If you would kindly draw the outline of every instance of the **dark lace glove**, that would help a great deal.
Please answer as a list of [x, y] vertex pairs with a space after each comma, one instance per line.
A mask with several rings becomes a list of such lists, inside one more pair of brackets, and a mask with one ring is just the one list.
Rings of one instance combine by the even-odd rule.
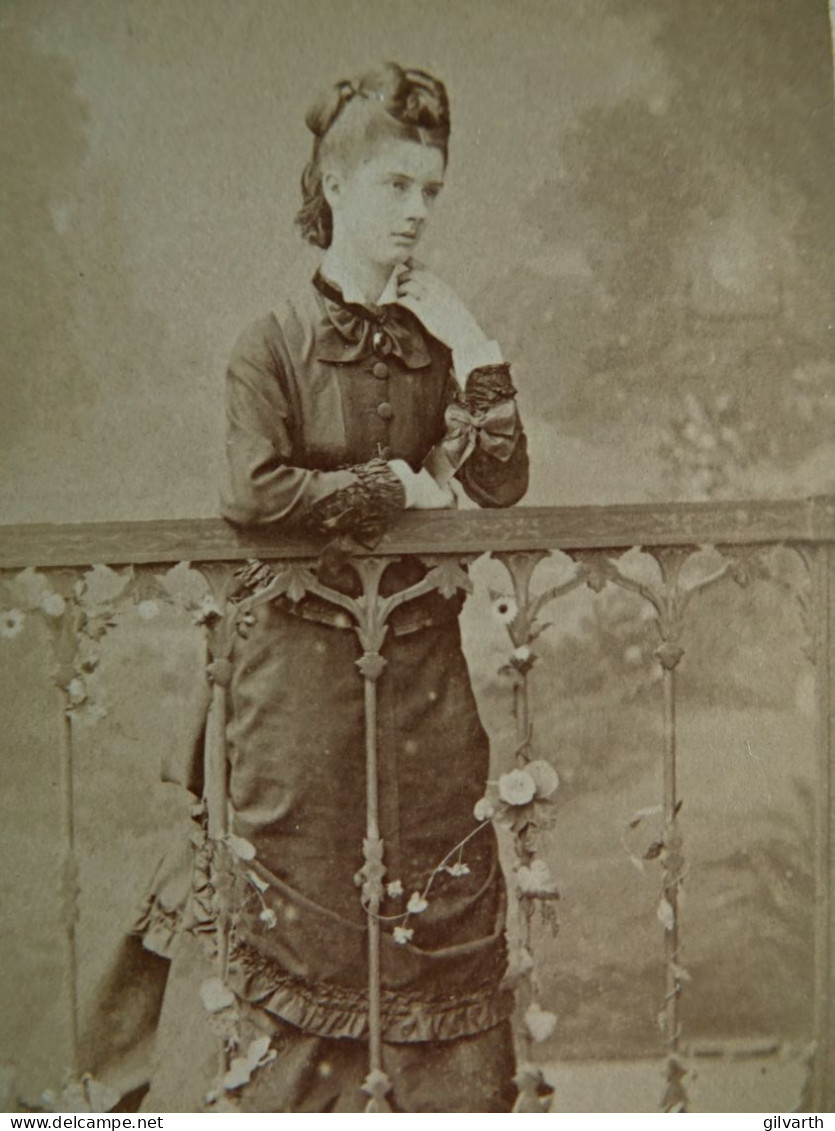
[[318, 534], [323, 534], [336, 538], [347, 534], [364, 546], [371, 548], [378, 542], [393, 516], [405, 508], [406, 500], [405, 490], [401, 481], [383, 458], [376, 458], [348, 469], [358, 477], [356, 482], [327, 496], [311, 506], [304, 519], [307, 528]]
[[468, 376], [464, 393], [461, 399], [462, 404], [472, 413], [483, 412], [500, 403], [511, 400], [516, 396], [516, 390], [511, 379], [510, 368], [507, 363], [477, 367]]

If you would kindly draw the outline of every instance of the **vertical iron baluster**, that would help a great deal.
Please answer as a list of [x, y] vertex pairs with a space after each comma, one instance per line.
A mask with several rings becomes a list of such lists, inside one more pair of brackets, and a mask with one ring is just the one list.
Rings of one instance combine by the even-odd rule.
[[833, 866], [832, 854], [835, 849], [835, 784], [833, 780], [833, 710], [835, 706], [832, 678], [835, 665], [833, 631], [833, 607], [835, 603], [835, 545], [824, 543], [816, 546], [811, 555], [811, 575], [813, 591], [817, 712], [816, 738], [817, 758], [817, 804], [816, 811], [814, 1019], [815, 1053], [811, 1086], [812, 1112], [832, 1111], [835, 1104], [835, 1010], [832, 999], [835, 988], [833, 941], [835, 937], [835, 905], [832, 898]]
[[[231, 676], [231, 653], [234, 629], [230, 623], [227, 606], [227, 595], [233, 567], [225, 563], [202, 563], [197, 567], [210, 586], [211, 600], [202, 617], [206, 632], [208, 661], [206, 674], [211, 686], [211, 698], [207, 717], [204, 744], [204, 795], [206, 807], [207, 834], [212, 853], [213, 869], [223, 865], [223, 843], [229, 832], [227, 785], [226, 725], [227, 691]], [[230, 928], [227, 886], [225, 882], [216, 887], [216, 975], [225, 983], [228, 972]], [[228, 1067], [227, 1040], [222, 1035], [219, 1039], [218, 1058], [219, 1074], [222, 1078]]]
[[[538, 605], [533, 609], [530, 587], [534, 572], [539, 563], [550, 555], [547, 550], [515, 552], [492, 552], [491, 557], [502, 562], [509, 574], [512, 582], [517, 611], [508, 631], [514, 646], [520, 646], [529, 642]], [[528, 750], [531, 732], [528, 672], [519, 672], [513, 686], [513, 709], [515, 722], [517, 751], [516, 761], [520, 767], [530, 760]]]
[[70, 1028], [70, 1070], [73, 1078], [77, 1078], [80, 1071], [79, 1056], [78, 963], [76, 927], [79, 916], [78, 898], [80, 893], [78, 865], [76, 853], [74, 781], [74, 762], [72, 721], [66, 710], [69, 705], [67, 693], [62, 691], [61, 760], [61, 793], [63, 848], [62, 879], [63, 913], [66, 945]]
[[[525, 552], [492, 552], [491, 557], [502, 562], [511, 578], [516, 606], [515, 616], [506, 627], [512, 643], [517, 648], [532, 642], [536, 616], [542, 603], [531, 595], [531, 580], [538, 564], [550, 554], [546, 551]], [[546, 1090], [542, 1070], [533, 1061], [534, 1038], [528, 1024], [524, 1023], [517, 1029], [517, 1060], [519, 1067], [516, 1080], [519, 1090], [514, 1112], [544, 1113], [550, 1109], [550, 1100], [540, 1099], [540, 1089]], [[513, 713], [515, 722], [516, 764], [521, 769], [531, 760], [532, 734], [528, 670], [514, 671], [513, 696]], [[533, 955], [532, 925], [537, 903], [520, 892], [517, 898], [519, 929], [519, 947], [524, 954]], [[526, 1019], [538, 996], [536, 967], [532, 966], [517, 982], [516, 1005], [518, 1014]], [[529, 867], [535, 857], [530, 837], [523, 833], [513, 836], [518, 865]]]
[[76, 576], [74, 571], [53, 571], [52, 580], [65, 595], [64, 610], [52, 633], [56, 663], [51, 677], [60, 697], [61, 707], [60, 757], [62, 854], [62, 908], [67, 964], [67, 982], [70, 1052], [69, 1057], [71, 1078], [77, 1079], [81, 1069], [79, 1061], [79, 1008], [77, 930], [80, 891], [76, 836], [75, 791], [75, 771], [70, 686], [76, 674], [75, 664], [78, 646], [78, 633], [82, 617], [73, 588]]
[[667, 1082], [663, 1104], [666, 1111], [686, 1111], [688, 1099], [684, 1087], [685, 1070], [680, 1057], [680, 1000], [682, 985], [680, 958], [679, 893], [684, 864], [681, 835], [678, 822], [679, 802], [677, 784], [676, 669], [684, 653], [680, 643], [684, 602], [680, 582], [681, 569], [696, 547], [649, 548], [661, 571], [663, 589], [657, 624], [662, 641], [655, 654], [661, 665], [663, 674], [663, 807], [664, 827], [662, 861], [662, 906], [665, 931], [665, 969], [664, 1032], [668, 1051]]
[[379, 583], [389, 561], [369, 557], [353, 564], [363, 584], [363, 596], [357, 600], [357, 633], [364, 652], [356, 664], [364, 680], [366, 771], [366, 835], [364, 843], [363, 896], [366, 907], [368, 938], [368, 992], [369, 1072], [364, 1087], [370, 1098], [365, 1111], [386, 1113], [390, 1108], [385, 1097], [392, 1087], [382, 1065], [381, 970], [379, 915], [385, 871], [383, 860], [384, 845], [380, 835], [379, 818], [377, 725], [377, 683], [387, 663], [380, 652], [387, 632], [385, 601], [379, 596]]

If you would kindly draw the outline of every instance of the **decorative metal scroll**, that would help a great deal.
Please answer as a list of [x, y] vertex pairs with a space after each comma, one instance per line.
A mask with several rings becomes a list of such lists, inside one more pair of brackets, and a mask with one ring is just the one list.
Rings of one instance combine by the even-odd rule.
[[[689, 1101], [685, 1085], [687, 1071], [682, 1052], [680, 1000], [687, 975], [680, 958], [679, 894], [685, 873], [685, 855], [679, 820], [682, 803], [677, 783], [676, 670], [684, 654], [682, 640], [685, 612], [695, 596], [729, 579], [744, 587], [756, 579], [774, 580], [765, 556], [774, 546], [756, 544], [744, 546], [719, 545], [715, 547], [724, 560], [718, 568], [686, 586], [682, 580], [683, 567], [701, 547], [692, 545], [643, 548], [657, 562], [661, 584], [650, 585], [625, 573], [617, 563], [629, 548], [565, 551], [577, 566], [566, 580], [538, 594], [530, 591], [535, 570], [551, 555], [543, 551], [494, 552], [491, 556], [503, 564], [511, 578], [513, 598], [493, 594], [513, 646], [510, 663], [503, 670], [512, 676], [519, 765], [528, 765], [535, 748], [533, 728], [530, 721], [529, 676], [536, 659], [535, 642], [546, 626], [538, 618], [551, 603], [584, 585], [599, 594], [609, 583], [636, 595], [649, 604], [659, 640], [654, 654], [663, 675], [663, 833], [651, 848], [651, 858], [659, 860], [662, 876], [657, 916], [664, 928], [665, 997], [658, 1018], [667, 1049], [667, 1068], [663, 1110], [685, 1112]], [[530, 1103], [541, 1088], [541, 1074], [529, 1066], [519, 1078]], [[531, 906], [522, 908], [522, 947], [530, 949]], [[808, 612], [809, 600], [804, 590], [794, 591], [802, 615]], [[535, 1000], [535, 964], [531, 964], [530, 983], [522, 995]], [[828, 950], [820, 936], [816, 947], [818, 970]], [[529, 1054], [532, 1037], [531, 1025], [523, 1033], [523, 1049]], [[524, 839], [518, 849], [525, 865], [532, 849]], [[816, 980], [822, 985], [826, 975], [819, 973]]]
[[[550, 1036], [556, 1019], [541, 1002], [532, 931], [535, 915], [553, 924], [556, 887], [537, 849], [551, 819], [548, 803], [556, 787], [555, 769], [536, 755], [536, 734], [531, 715], [530, 682], [545, 608], [584, 585], [598, 593], [611, 584], [648, 603], [659, 641], [655, 652], [663, 688], [663, 831], [652, 852], [661, 870], [658, 917], [664, 928], [665, 994], [658, 1018], [668, 1050], [664, 1110], [687, 1110], [687, 1059], [683, 1051], [680, 1004], [687, 975], [681, 957], [679, 902], [687, 865], [679, 818], [682, 802], [677, 783], [676, 683], [686, 611], [697, 594], [730, 580], [743, 587], [760, 580], [784, 585], [769, 568], [770, 543], [741, 546], [715, 545], [723, 561], [715, 570], [688, 584], [683, 579], [685, 565], [700, 548], [695, 545], [645, 547], [658, 566], [659, 581], [651, 585], [627, 573], [619, 562], [626, 548], [566, 551], [575, 566], [566, 580], [537, 594], [532, 588], [537, 568], [551, 556], [546, 550], [503, 551], [492, 554], [509, 573], [513, 596], [494, 595], [494, 603], [513, 646], [505, 671], [511, 680], [515, 729], [514, 764], [486, 794], [477, 819], [503, 819], [513, 836], [517, 854], [515, 880], [520, 909], [518, 996], [521, 1016], [518, 1113], [548, 1111], [545, 1081], [534, 1057], [534, 1045]], [[207, 835], [211, 845], [230, 842], [226, 788], [225, 713], [234, 620], [224, 615], [233, 562], [200, 564], [201, 582], [186, 565], [79, 569], [25, 570], [9, 580], [5, 611], [0, 616], [0, 637], [17, 637], [29, 616], [41, 619], [48, 628], [56, 661], [52, 676], [61, 701], [62, 834], [64, 853], [62, 879], [73, 1080], [66, 1095], [55, 1097], [55, 1110], [107, 1110], [107, 1096], [95, 1081], [83, 1076], [78, 1054], [78, 872], [75, 823], [73, 727], [96, 722], [104, 710], [91, 690], [101, 640], [130, 606], [145, 620], [153, 619], [164, 600], [187, 610], [206, 631], [211, 698], [205, 760]], [[397, 607], [436, 590], [448, 598], [472, 586], [464, 567], [476, 554], [422, 556], [428, 572], [419, 583], [388, 597], [379, 593], [383, 572], [395, 558], [367, 557], [352, 560], [363, 591], [355, 599], [321, 584], [311, 561], [275, 565], [275, 578], [259, 595], [237, 603], [236, 619], [249, 615], [255, 603], [283, 596], [296, 603], [310, 593], [344, 610], [363, 649], [356, 666], [364, 682], [367, 806], [361, 892], [368, 925], [369, 1070], [365, 1082], [368, 1112], [388, 1112], [391, 1084], [382, 1062], [380, 907], [387, 872], [379, 819], [376, 709], [378, 684], [387, 668], [383, 650], [391, 616]], [[833, 550], [826, 544], [811, 546], [792, 544], [807, 567], [807, 584], [791, 591], [812, 640], [809, 655], [817, 667], [819, 790], [816, 842], [815, 1037], [818, 1045], [806, 1103], [811, 1110], [823, 1110], [834, 1017], [828, 995], [833, 944], [831, 894], [831, 642]], [[218, 984], [225, 983], [229, 944], [228, 923], [220, 897], [217, 940]], [[240, 1074], [228, 1038], [220, 1038], [220, 1079]], [[249, 1053], [248, 1071], [269, 1060], [269, 1052], [259, 1047]]]

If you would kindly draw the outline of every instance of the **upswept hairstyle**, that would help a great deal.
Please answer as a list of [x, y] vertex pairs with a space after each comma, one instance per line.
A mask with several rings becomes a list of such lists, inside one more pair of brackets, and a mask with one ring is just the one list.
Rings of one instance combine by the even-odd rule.
[[339, 82], [307, 112], [306, 124], [314, 136], [312, 155], [302, 174], [301, 183], [303, 203], [295, 219], [306, 241], [324, 249], [330, 246], [333, 229], [332, 214], [322, 188], [323, 165], [333, 157], [349, 164], [365, 147], [382, 137], [393, 137], [433, 146], [441, 150], [446, 162], [450, 127], [449, 105], [445, 85], [424, 71], [402, 68], [394, 63], [386, 63], [354, 80]]

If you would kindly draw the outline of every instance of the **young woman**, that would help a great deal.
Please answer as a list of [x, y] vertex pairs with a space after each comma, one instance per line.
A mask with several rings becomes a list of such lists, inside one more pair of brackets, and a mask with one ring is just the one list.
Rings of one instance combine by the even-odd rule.
[[[506, 506], [519, 501], [527, 486], [527, 454], [508, 367], [456, 294], [413, 257], [445, 181], [450, 124], [446, 89], [428, 74], [389, 64], [352, 82], [341, 82], [307, 115], [314, 151], [302, 178], [301, 232], [324, 253], [315, 276], [291, 286], [273, 312], [247, 326], [234, 348], [228, 370], [225, 517], [238, 524], [300, 524], [326, 538], [369, 542], [403, 509], [455, 506], [452, 478], [481, 506]], [[268, 1036], [275, 1058], [259, 1067], [238, 1094], [243, 1111], [362, 1111], [368, 1052], [367, 923], [355, 877], [363, 862], [366, 808], [363, 683], [355, 667], [362, 650], [345, 612], [317, 595], [256, 602], [234, 644], [228, 695], [229, 800], [233, 835], [255, 848], [233, 901], [228, 985], [234, 994], [242, 1047], [253, 1034]], [[386, 872], [381, 954], [383, 1065], [392, 1085], [388, 1101], [394, 1111], [505, 1111], [512, 1105], [514, 1069], [505, 974], [504, 890], [491, 826], [469, 839], [458, 866], [436, 874], [426, 903], [404, 919], [408, 901], [455, 846], [476, 830], [473, 809], [488, 775], [488, 742], [476, 709], [458, 632], [459, 600], [434, 592], [402, 605], [394, 612], [382, 652], [387, 664], [377, 687], [380, 822]], [[216, 1037], [200, 1018], [199, 986], [211, 974], [212, 925], [195, 882], [183, 912], [174, 869], [160, 877], [138, 927], [146, 949], [173, 961], [156, 975], [165, 982], [147, 1110], [199, 1110], [217, 1072]], [[356, 597], [359, 580], [343, 551], [320, 558], [318, 581]], [[427, 567], [407, 556], [386, 569], [380, 592], [395, 593], [424, 577]], [[269, 585], [271, 570], [257, 563], [240, 573], [237, 600]]]

